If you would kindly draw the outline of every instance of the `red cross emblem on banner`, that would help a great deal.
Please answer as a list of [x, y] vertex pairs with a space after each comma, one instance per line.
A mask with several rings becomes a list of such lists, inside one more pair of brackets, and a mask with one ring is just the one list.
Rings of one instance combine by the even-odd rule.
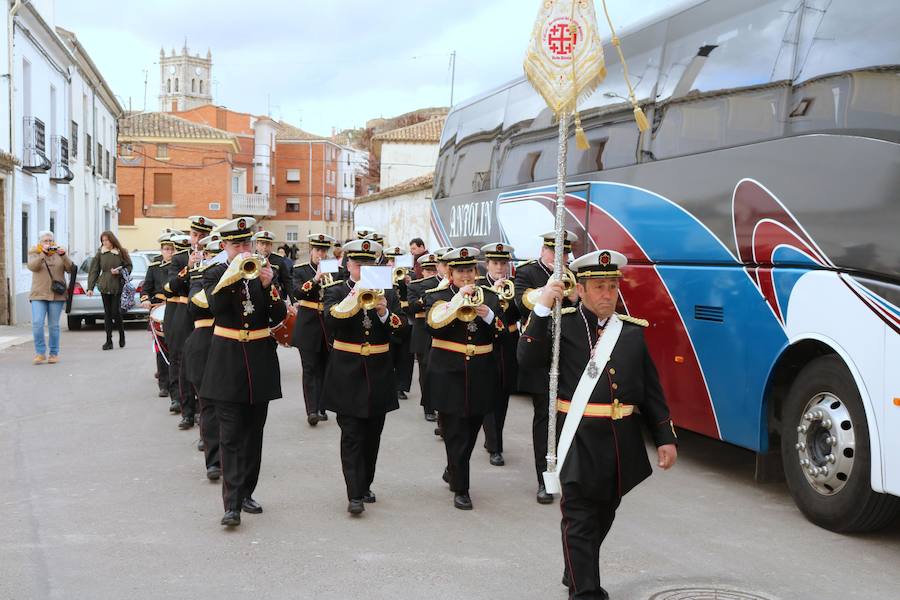
[[577, 25], [567, 19], [560, 19], [551, 25], [547, 31], [546, 40], [547, 47], [554, 56], [567, 57], [571, 55], [577, 42]]

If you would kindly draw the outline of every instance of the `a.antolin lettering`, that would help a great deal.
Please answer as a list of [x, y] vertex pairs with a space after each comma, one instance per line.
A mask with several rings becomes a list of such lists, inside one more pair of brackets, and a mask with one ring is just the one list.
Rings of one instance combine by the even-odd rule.
[[489, 236], [492, 229], [493, 201], [482, 201], [458, 205], [451, 207], [450, 226], [450, 238], [464, 237]]

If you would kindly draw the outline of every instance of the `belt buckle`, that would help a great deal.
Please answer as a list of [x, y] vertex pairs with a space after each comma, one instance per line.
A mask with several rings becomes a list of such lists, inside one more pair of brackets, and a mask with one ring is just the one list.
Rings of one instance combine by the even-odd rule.
[[611, 420], [619, 420], [623, 418], [623, 409], [622, 405], [617, 401], [619, 400], [614, 400], [611, 406]]
[[249, 340], [250, 338], [250, 331], [248, 330], [238, 330], [238, 341], [245, 342]]
[[465, 352], [466, 356], [474, 356], [476, 352], [476, 345], [472, 344], [466, 344], [466, 348]]
[[360, 345], [360, 355], [365, 357], [370, 355], [371, 351], [370, 344], [367, 342], [365, 342]]

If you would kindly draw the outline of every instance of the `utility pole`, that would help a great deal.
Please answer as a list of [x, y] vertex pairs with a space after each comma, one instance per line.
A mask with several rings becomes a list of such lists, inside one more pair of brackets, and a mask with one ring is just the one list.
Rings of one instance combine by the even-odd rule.
[[148, 69], [143, 69], [144, 77], [145, 75], [144, 82], [144, 97], [143, 101], [142, 112], [146, 112], [147, 87], [148, 81]]
[[450, 102], [450, 106], [452, 109], [454, 98], [455, 73], [456, 57], [456, 52], [455, 50], [451, 52], [450, 58], [451, 78]]

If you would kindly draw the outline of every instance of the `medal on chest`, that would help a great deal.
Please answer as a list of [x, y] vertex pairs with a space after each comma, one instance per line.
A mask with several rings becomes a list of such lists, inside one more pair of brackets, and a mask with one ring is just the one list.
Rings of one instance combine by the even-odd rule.
[[242, 301], [243, 313], [244, 316], [249, 316], [256, 310], [250, 297], [249, 288], [247, 281], [245, 279], [244, 283], [244, 287], [245, 299]]
[[476, 333], [478, 328], [476, 323], [474, 322], [476, 321], [469, 321], [466, 326], [467, 330], [471, 333]]
[[369, 316], [367, 311], [364, 312], [364, 317], [362, 321], [363, 328], [366, 330], [370, 330], [371, 329], [373, 324], [372, 321]]
[[599, 368], [594, 361], [592, 357], [588, 364], [587, 369], [587, 375], [592, 379], [596, 379], [599, 375]]

